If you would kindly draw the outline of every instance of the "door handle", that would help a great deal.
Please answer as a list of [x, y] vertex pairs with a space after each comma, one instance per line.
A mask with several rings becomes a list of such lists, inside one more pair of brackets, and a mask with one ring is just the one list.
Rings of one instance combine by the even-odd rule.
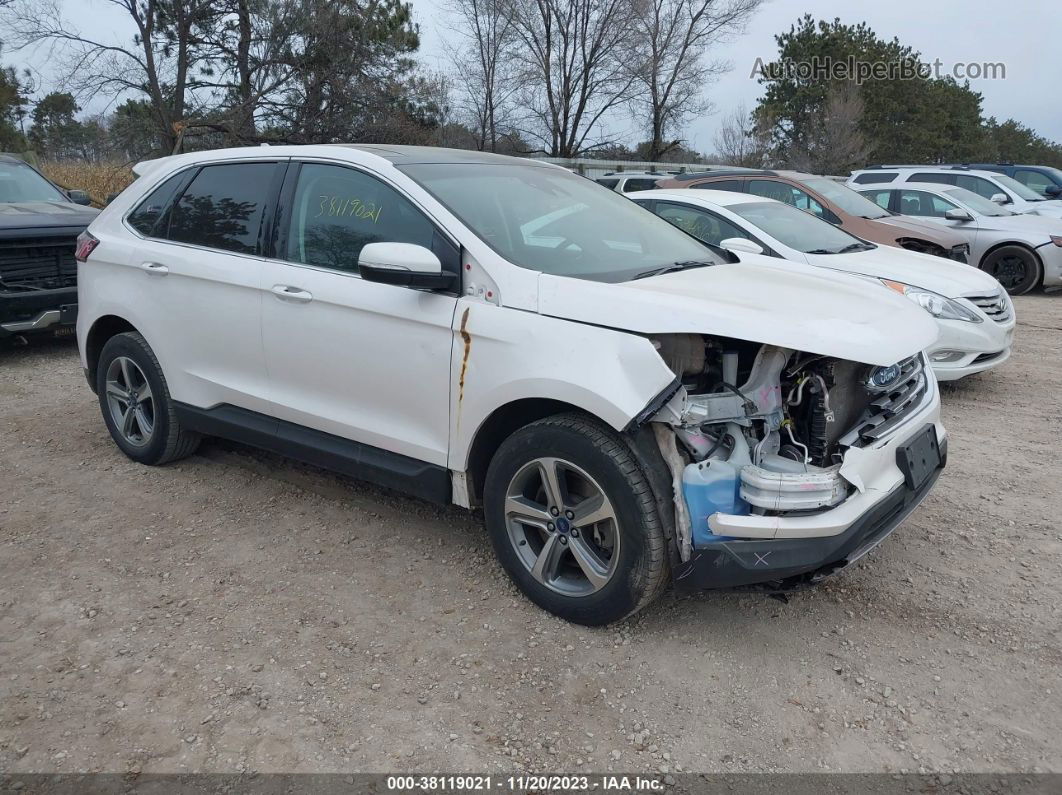
[[271, 291], [277, 298], [281, 300], [299, 303], [307, 303], [311, 301], [313, 297], [311, 293], [294, 286], [286, 285], [274, 285]]
[[154, 262], [144, 262], [141, 266], [142, 270], [148, 273], [158, 275], [165, 275], [169, 273], [169, 267], [163, 264]]

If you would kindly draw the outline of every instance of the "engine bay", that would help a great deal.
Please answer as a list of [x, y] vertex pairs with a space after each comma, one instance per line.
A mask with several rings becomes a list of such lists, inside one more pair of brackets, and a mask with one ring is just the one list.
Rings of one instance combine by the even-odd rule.
[[673, 476], [680, 523], [691, 527], [687, 545], [696, 547], [726, 539], [711, 532], [708, 519], [713, 513], [783, 515], [821, 511], [841, 504], [856, 487], [841, 474], [845, 450], [871, 441], [915, 403], [926, 387], [920, 354], [886, 368], [738, 340], [689, 334], [671, 334], [651, 339], [662, 359], [681, 381], [681, 387], [654, 417], [658, 442]]

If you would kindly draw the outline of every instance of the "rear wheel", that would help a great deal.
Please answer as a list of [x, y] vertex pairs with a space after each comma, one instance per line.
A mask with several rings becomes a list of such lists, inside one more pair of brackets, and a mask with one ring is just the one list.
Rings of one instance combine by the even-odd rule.
[[995, 277], [1010, 295], [1023, 295], [1037, 286], [1041, 279], [1041, 268], [1039, 260], [1033, 252], [1021, 246], [1009, 245], [998, 248], [986, 255], [981, 264], [980, 268]]
[[162, 370], [153, 352], [141, 335], [135, 332], [126, 332], [108, 339], [101, 352], [96, 373], [97, 392], [104, 420], [117, 446], [130, 458], [137, 462], [152, 465], [164, 464], [191, 455], [199, 445], [200, 435], [182, 428], [177, 419]]
[[619, 620], [646, 606], [666, 585], [667, 566], [663, 529], [650, 486], [626, 439], [606, 426], [579, 415], [559, 415], [523, 427], [503, 443], [492, 460], [487, 475], [484, 498], [487, 529], [498, 558], [519, 588], [539, 606], [569, 621], [598, 626]]

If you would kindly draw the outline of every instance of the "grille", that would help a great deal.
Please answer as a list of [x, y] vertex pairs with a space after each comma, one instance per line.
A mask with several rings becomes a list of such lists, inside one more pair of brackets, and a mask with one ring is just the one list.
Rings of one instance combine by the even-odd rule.
[[917, 354], [899, 363], [901, 374], [896, 385], [887, 392], [874, 396], [859, 422], [840, 440], [841, 444], [858, 447], [881, 439], [889, 435], [893, 429], [902, 423], [907, 415], [919, 407], [927, 392], [928, 383], [921, 354]]
[[965, 298], [975, 305], [991, 319], [997, 322], [1007, 322], [1011, 317], [1010, 305], [1002, 290], [995, 293], [965, 296]]
[[74, 258], [76, 238], [72, 236], [42, 237], [0, 240], [0, 279], [5, 289], [52, 289], [76, 285], [76, 262]]

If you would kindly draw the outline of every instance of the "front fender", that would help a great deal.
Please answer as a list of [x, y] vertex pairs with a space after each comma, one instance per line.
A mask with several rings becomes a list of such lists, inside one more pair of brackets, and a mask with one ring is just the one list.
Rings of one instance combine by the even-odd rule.
[[460, 299], [455, 316], [452, 358], [449, 469], [465, 471], [471, 446], [478, 429], [496, 409], [518, 400], [537, 398], [562, 401], [590, 413], [617, 430], [623, 430], [675, 377], [646, 337], [629, 333], [492, 305], [469, 299]]

